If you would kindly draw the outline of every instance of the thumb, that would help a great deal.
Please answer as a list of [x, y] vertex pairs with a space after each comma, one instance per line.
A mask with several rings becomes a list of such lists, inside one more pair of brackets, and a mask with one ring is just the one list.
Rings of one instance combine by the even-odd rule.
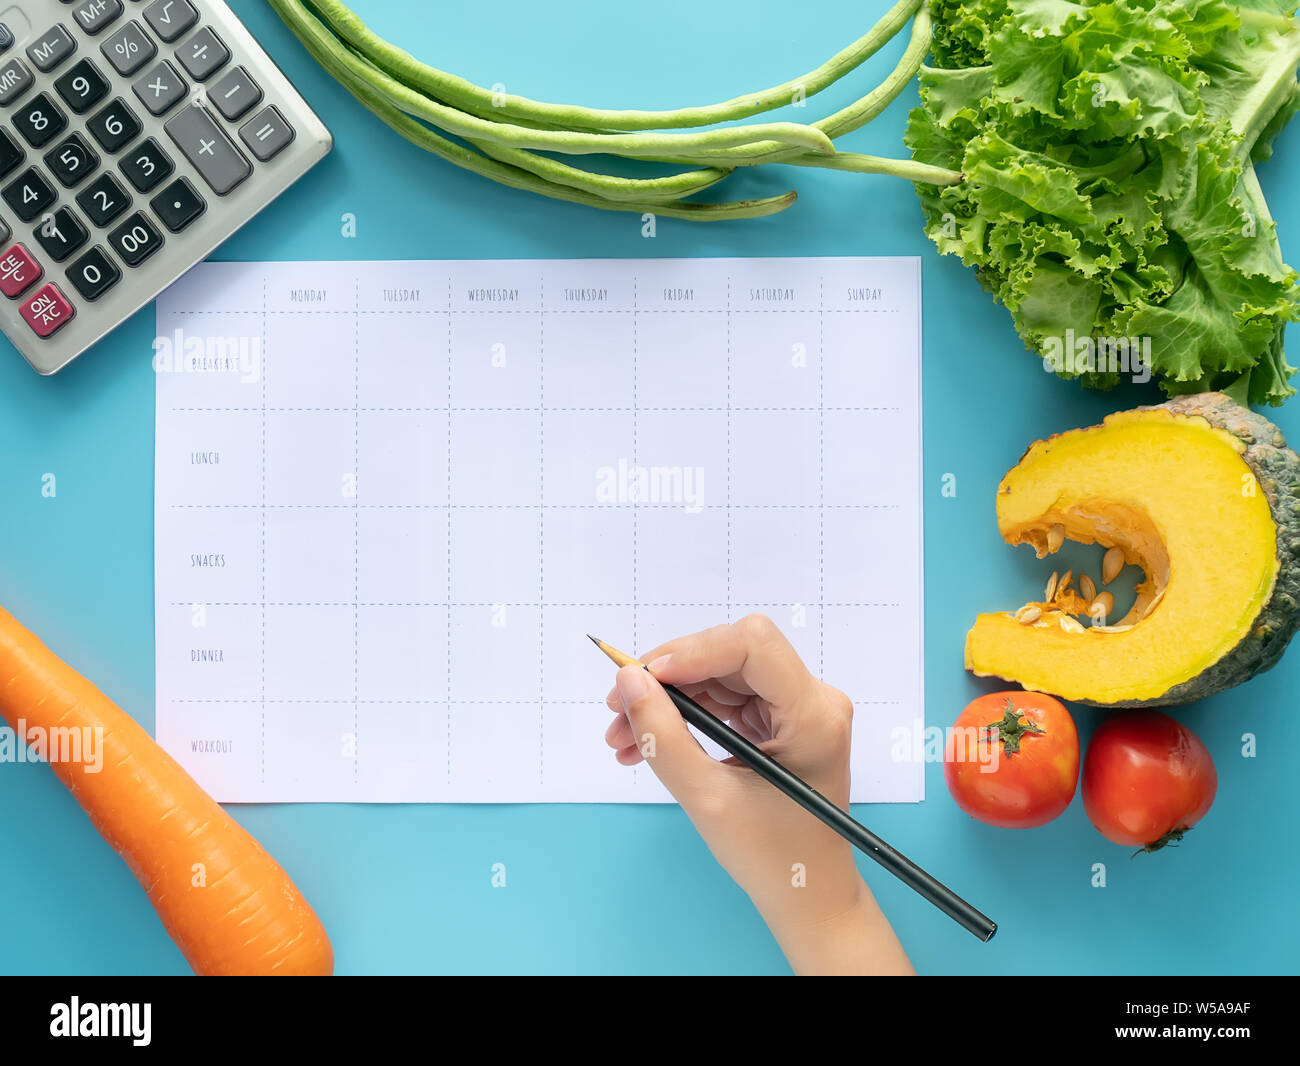
[[632, 728], [635, 741], [647, 763], [659, 779], [680, 802], [685, 794], [704, 780], [704, 775], [716, 769], [716, 763], [701, 747], [658, 680], [644, 667], [628, 665], [621, 668], [616, 677], [617, 691]]

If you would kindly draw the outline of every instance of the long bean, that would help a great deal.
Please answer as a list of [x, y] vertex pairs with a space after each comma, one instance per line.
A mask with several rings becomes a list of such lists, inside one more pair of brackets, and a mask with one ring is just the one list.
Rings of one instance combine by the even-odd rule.
[[486, 155], [539, 176], [557, 184], [566, 185], [614, 200], [641, 200], [662, 202], [692, 195], [715, 185], [733, 172], [730, 168], [706, 168], [680, 172], [672, 175], [642, 179], [628, 178], [600, 173], [572, 166], [549, 157], [487, 141], [470, 141], [472, 145]]
[[822, 131], [806, 124], [783, 122], [750, 125], [687, 133], [657, 133], [651, 132], [607, 133], [545, 130], [481, 119], [431, 99], [395, 79], [364, 58], [341, 46], [332, 34], [296, 2], [284, 6], [289, 10], [298, 9], [296, 23], [309, 19], [317, 28], [313, 33], [355, 77], [365, 81], [399, 109], [465, 139], [488, 140], [515, 148], [537, 149], [574, 154], [618, 154], [641, 158], [672, 155], [689, 155], [692, 159], [709, 160], [732, 148], [759, 142], [780, 144], [830, 155], [835, 152], [830, 140]]
[[716, 104], [667, 110], [599, 109], [537, 101], [514, 95], [493, 93], [466, 80], [423, 63], [371, 31], [347, 6], [337, 0], [308, 0], [324, 20], [350, 46], [399, 81], [472, 114], [514, 118], [530, 123], [540, 121], [571, 129], [616, 130], [650, 130], [705, 126], [747, 117], [790, 104], [797, 97], [811, 97], [855, 69], [896, 36], [903, 25], [922, 6], [923, 0], [899, 0], [866, 34], [810, 73], [775, 86]]
[[[305, 15], [297, 0], [268, 0], [312, 56], [360, 102], [406, 139], [456, 165], [515, 188], [566, 201], [609, 210], [617, 210], [702, 221], [714, 221], [760, 217], [783, 211], [795, 202], [796, 194], [792, 191], [780, 196], [752, 200], [711, 203], [613, 201], [570, 187], [553, 183], [513, 166], [488, 158], [443, 137], [394, 105], [342, 61], [342, 51], [337, 42], [315, 19]], [[312, 22], [319, 28], [323, 37], [313, 32]], [[333, 47], [325, 43], [324, 36], [335, 42]]]
[[[929, 50], [932, 34], [932, 19], [927, 9], [923, 6], [916, 14], [907, 47], [895, 68], [878, 87], [853, 104], [811, 124], [833, 139], [859, 128], [880, 114], [912, 81]], [[750, 166], [774, 162], [788, 162], [802, 154], [773, 141], [766, 141], [709, 154], [709, 164], [714, 165]], [[691, 153], [672, 156], [635, 156], [666, 162], [690, 164], [702, 158]]]
[[878, 174], [899, 177], [912, 182], [938, 185], [948, 185], [960, 183], [964, 177], [962, 172], [910, 160], [896, 159], [856, 153], [837, 152], [834, 156], [829, 157], [808, 155], [789, 158], [780, 161], [787, 164], [869, 174]]

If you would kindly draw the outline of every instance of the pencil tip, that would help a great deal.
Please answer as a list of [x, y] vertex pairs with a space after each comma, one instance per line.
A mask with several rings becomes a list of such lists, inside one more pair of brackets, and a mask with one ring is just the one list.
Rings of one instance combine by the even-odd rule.
[[594, 643], [598, 646], [600, 646], [601, 642], [598, 638], [596, 638], [590, 634], [587, 634], [588, 638]]

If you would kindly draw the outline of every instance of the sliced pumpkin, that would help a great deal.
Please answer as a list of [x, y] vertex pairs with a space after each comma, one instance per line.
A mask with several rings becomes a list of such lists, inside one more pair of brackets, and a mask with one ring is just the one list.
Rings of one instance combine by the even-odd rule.
[[1109, 706], [1159, 706], [1196, 700], [1244, 681], [1276, 663], [1300, 620], [1296, 602], [1300, 579], [1300, 460], [1274, 425], [1221, 394], [1207, 393], [1111, 415], [1101, 425], [1067, 432], [1033, 444], [998, 486], [997, 516], [1000, 533], [1010, 545], [1030, 544], [1043, 559], [1066, 539], [1118, 549], [1145, 573], [1131, 611], [1115, 621], [1094, 610], [1088, 626], [1075, 617], [1091, 606], [1065, 580], [1040, 601], [1015, 611], [980, 614], [966, 640], [965, 666], [979, 676], [996, 676], [1073, 701]]

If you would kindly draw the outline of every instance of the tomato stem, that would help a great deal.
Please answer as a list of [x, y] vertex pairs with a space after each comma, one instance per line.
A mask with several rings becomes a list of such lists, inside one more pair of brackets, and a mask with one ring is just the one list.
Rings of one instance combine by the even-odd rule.
[[1001, 738], [1005, 754], [1010, 755], [1019, 752], [1021, 740], [1025, 735], [1046, 735], [1046, 730], [1029, 718], [1027, 713], [1015, 709], [1011, 698], [1006, 698], [1003, 719], [998, 722], [988, 724], [985, 728], [989, 739]]
[[1177, 847], [1184, 835], [1191, 830], [1192, 826], [1182, 826], [1170, 830], [1155, 841], [1137, 850], [1129, 858], [1134, 858], [1139, 854], [1150, 854], [1167, 846]]

